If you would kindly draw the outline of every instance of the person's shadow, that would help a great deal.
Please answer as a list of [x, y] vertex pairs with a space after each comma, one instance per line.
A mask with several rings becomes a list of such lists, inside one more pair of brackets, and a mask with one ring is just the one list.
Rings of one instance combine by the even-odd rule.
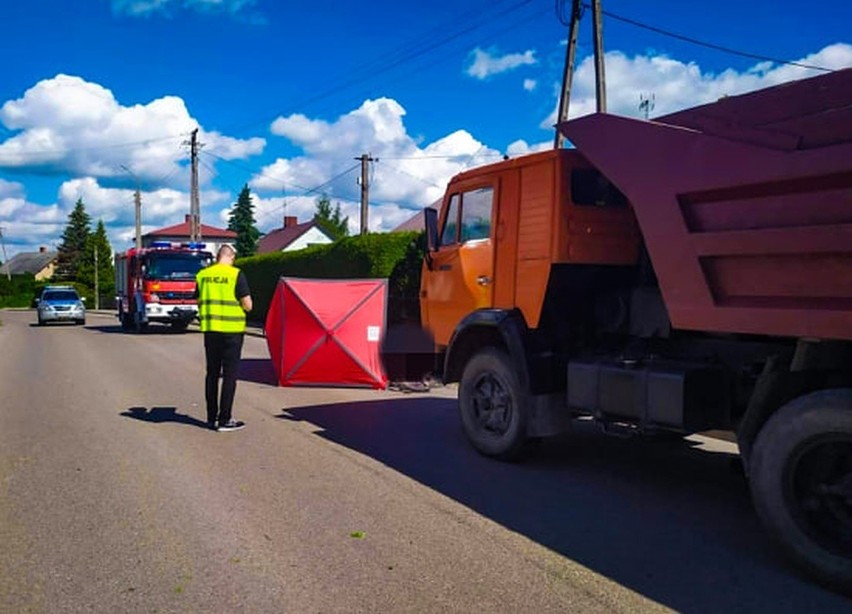
[[158, 423], [172, 422], [200, 427], [207, 429], [207, 423], [186, 414], [178, 413], [175, 407], [153, 407], [149, 409], [145, 407], [137, 407], [129, 408], [119, 415], [147, 422]]

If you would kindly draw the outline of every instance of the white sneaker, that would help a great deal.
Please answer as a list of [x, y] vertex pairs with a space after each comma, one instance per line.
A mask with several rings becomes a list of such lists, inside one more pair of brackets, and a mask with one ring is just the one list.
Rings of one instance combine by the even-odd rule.
[[245, 423], [242, 421], [238, 421], [231, 419], [227, 423], [221, 424], [217, 427], [219, 432], [226, 432], [239, 430], [245, 428]]

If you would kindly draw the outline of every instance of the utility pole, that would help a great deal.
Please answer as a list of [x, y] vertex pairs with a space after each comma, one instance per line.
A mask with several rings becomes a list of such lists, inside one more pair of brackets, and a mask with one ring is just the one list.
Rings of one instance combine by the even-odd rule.
[[191, 201], [190, 220], [190, 240], [193, 242], [201, 242], [201, 237], [200, 208], [198, 178], [198, 149], [202, 146], [198, 143], [197, 138], [198, 128], [195, 128], [191, 134], [190, 146], [191, 158], [191, 192], [190, 197]]
[[[559, 104], [557, 124], [567, 120], [571, 86], [575, 61], [579, 22], [581, 13], [581, 0], [572, 0], [571, 14], [569, 26], [565, 61], [564, 65], [562, 89]], [[560, 149], [564, 143], [564, 137], [557, 128], [554, 143], [554, 149]]]
[[[559, 104], [557, 124], [567, 120], [570, 97], [571, 86], [576, 58], [576, 50], [579, 22], [582, 16], [583, 8], [581, 0], [572, 0], [571, 15], [568, 33], [568, 39], [563, 77], [563, 84]], [[601, 113], [606, 112], [605, 62], [603, 45], [601, 0], [591, 0], [591, 5], [593, 16], [596, 99], [596, 110]], [[554, 148], [559, 149], [564, 145], [564, 138], [558, 129], [554, 141]]]
[[604, 56], [602, 26], [602, 15], [601, 0], [592, 0], [594, 39], [595, 72], [596, 78], [596, 107], [598, 113], [606, 113], [606, 97]]
[[369, 190], [369, 162], [376, 161], [366, 153], [355, 159], [361, 161], [361, 176], [360, 180], [361, 190], [360, 229], [360, 234], [367, 234], [368, 230], [368, 212]]
[[134, 193], [135, 225], [135, 246], [137, 250], [141, 249], [141, 192], [138, 178], [127, 166], [123, 164], [119, 166], [130, 175], [136, 181], [136, 189]]
[[11, 282], [11, 275], [7, 257], [3, 232], [4, 232], [4, 228], [0, 226], [0, 246], [2, 246], [3, 258], [3, 262], [6, 266], [7, 278]]
[[94, 289], [95, 309], [98, 310], [99, 308], [99, 295], [98, 272], [98, 247], [96, 243], [94, 246]]
[[142, 246], [141, 239], [141, 191], [137, 188], [134, 194], [135, 216], [135, 246], [137, 250], [140, 250]]

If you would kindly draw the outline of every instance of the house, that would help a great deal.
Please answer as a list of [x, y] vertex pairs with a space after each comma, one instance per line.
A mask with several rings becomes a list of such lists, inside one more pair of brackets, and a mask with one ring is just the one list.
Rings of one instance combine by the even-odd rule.
[[301, 223], [297, 223], [297, 216], [285, 216], [283, 226], [268, 233], [259, 240], [257, 254], [287, 251], [296, 251], [314, 245], [328, 244], [333, 242], [333, 238], [324, 231], [315, 220]]
[[[414, 215], [391, 230], [390, 232], [408, 232], [410, 231], [421, 232], [425, 230], [425, 224], [424, 209], [419, 209]], [[440, 211], [442, 204], [442, 200], [439, 199], [426, 208], [430, 207]]]
[[[143, 235], [141, 239], [143, 247], [149, 247], [154, 241], [165, 241], [179, 243], [189, 242], [191, 238], [190, 225], [191, 216], [187, 214], [183, 223], [155, 230]], [[202, 223], [200, 228], [201, 234], [201, 242], [205, 244], [205, 250], [215, 254], [219, 247], [224, 243], [234, 243], [237, 238], [237, 233], [232, 231], [211, 226]]]
[[8, 275], [33, 274], [36, 280], [43, 280], [51, 278], [55, 269], [58, 253], [55, 251], [49, 251], [44, 247], [40, 247], [38, 252], [26, 252], [18, 253], [0, 267], [0, 275]]

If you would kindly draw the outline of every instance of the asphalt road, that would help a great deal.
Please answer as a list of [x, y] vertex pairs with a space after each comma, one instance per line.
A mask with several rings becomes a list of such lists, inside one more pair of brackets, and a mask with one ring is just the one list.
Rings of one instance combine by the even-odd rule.
[[803, 580], [782, 560], [762, 532], [751, 509], [745, 480], [732, 469], [732, 445], [701, 438], [680, 442], [611, 439], [582, 426], [572, 435], [546, 443], [537, 458], [515, 466], [481, 458], [466, 444], [458, 426], [452, 388], [422, 394], [330, 389], [284, 389], [275, 387], [264, 339], [247, 336], [235, 414], [249, 424], [242, 432], [216, 433], [203, 429], [203, 352], [199, 333], [173, 334], [162, 328], [141, 336], [122, 333], [112, 317], [90, 314], [87, 326], [36, 327], [32, 311], [0, 311], [0, 604], [1, 612], [648, 612], [669, 609], [687, 612], [832, 612], [852, 609], [852, 602]]

